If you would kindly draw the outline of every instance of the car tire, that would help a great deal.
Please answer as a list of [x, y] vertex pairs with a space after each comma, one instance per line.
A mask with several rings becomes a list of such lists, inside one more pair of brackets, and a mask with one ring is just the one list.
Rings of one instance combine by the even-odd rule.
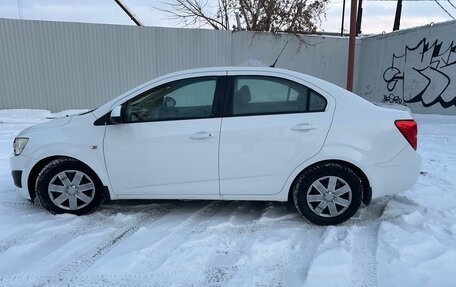
[[38, 174], [35, 187], [37, 195], [43, 207], [54, 214], [68, 213], [78, 215], [88, 214], [100, 206], [103, 202], [105, 197], [103, 190], [103, 186], [97, 175], [88, 167], [84, 164], [74, 159], [68, 158], [59, 158], [48, 163]]
[[363, 187], [361, 179], [353, 170], [346, 166], [336, 163], [321, 163], [313, 166], [305, 170], [298, 176], [292, 189], [294, 202], [297, 209], [306, 219], [315, 224], [320, 225], [336, 225], [346, 221], [356, 213], [361, 204], [363, 191]]

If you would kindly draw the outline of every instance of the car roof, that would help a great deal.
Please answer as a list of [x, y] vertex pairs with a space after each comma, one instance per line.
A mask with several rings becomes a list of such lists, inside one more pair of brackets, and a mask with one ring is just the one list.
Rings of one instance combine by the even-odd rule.
[[276, 73], [280, 73], [284, 74], [291, 75], [302, 78], [303, 77], [311, 79], [318, 79], [311, 76], [301, 73], [293, 71], [287, 69], [271, 67], [253, 66], [221, 66], [219, 67], [211, 67], [199, 68], [183, 70], [164, 75], [164, 76], [168, 77], [187, 74], [200, 73], [215, 73], [235, 71], [238, 72], [259, 72]]
[[254, 75], [257, 73], [269, 73], [278, 75], [279, 74], [286, 76], [291, 76], [300, 79], [317, 86], [324, 86], [329, 85], [339, 87], [331, 83], [326, 81], [303, 73], [290, 70], [282, 68], [269, 67], [257, 66], [221, 66], [219, 67], [213, 67], [199, 68], [183, 70], [163, 75], [148, 82], [144, 84], [146, 85], [155, 82], [163, 78], [169, 78], [187, 75], [196, 74], [201, 74], [222, 73], [237, 72], [250, 74]]

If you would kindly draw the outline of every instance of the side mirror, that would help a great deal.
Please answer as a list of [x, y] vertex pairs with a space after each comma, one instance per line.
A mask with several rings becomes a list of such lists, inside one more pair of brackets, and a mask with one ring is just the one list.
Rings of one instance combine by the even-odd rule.
[[111, 111], [110, 115], [110, 119], [113, 124], [119, 124], [123, 123], [122, 114], [122, 106], [120, 105], [118, 106], [117, 106]]
[[176, 103], [176, 100], [173, 98], [168, 96], [164, 98], [164, 105], [166, 108], [170, 108], [175, 107]]

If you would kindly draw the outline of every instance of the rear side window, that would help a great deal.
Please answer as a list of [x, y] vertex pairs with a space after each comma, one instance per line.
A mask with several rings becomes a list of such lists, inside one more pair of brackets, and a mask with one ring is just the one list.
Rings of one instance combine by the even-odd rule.
[[314, 112], [321, 112], [325, 110], [327, 102], [325, 98], [309, 88], [292, 81], [279, 78], [260, 76], [237, 76], [234, 81], [233, 110], [233, 115], [253, 115], [270, 114], [291, 113]]

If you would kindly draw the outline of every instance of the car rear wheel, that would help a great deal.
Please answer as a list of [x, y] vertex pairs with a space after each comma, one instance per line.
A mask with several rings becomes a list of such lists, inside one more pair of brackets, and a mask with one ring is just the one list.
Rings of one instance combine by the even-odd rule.
[[80, 162], [73, 159], [65, 158], [61, 158], [50, 162], [43, 169], [39, 174], [36, 181], [36, 189], [38, 197], [42, 205], [49, 211], [56, 214], [65, 213], [80, 215], [86, 214], [91, 212], [101, 205], [104, 200], [104, 194], [102, 189], [102, 185], [96, 174], [89, 168]]
[[318, 164], [302, 172], [297, 179], [293, 189], [293, 200], [299, 212], [307, 219], [313, 223], [320, 225], [332, 225], [339, 224], [347, 220], [354, 215], [359, 208], [361, 204], [363, 188], [361, 180], [353, 170], [345, 166], [335, 163]]

